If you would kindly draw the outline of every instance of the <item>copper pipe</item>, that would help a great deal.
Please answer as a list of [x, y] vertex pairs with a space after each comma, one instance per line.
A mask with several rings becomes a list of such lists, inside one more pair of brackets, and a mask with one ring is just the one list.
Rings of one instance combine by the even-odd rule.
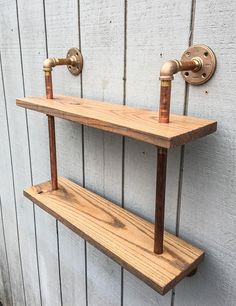
[[48, 123], [49, 139], [50, 157], [51, 174], [51, 178], [52, 190], [57, 190], [58, 188], [58, 184], [57, 167], [56, 148], [55, 129], [55, 125], [54, 116], [52, 116], [48, 115]]
[[[55, 128], [55, 121], [53, 116], [48, 115], [48, 123], [49, 141], [50, 157], [51, 177], [52, 190], [54, 190], [58, 189], [57, 165], [56, 150]], [[45, 77], [46, 97], [48, 99], [53, 99], [53, 98], [52, 76], [51, 71], [45, 71]]]
[[[53, 99], [52, 71], [52, 68], [59, 65], [67, 65], [70, 72], [74, 75], [78, 75], [81, 73], [83, 65], [83, 59], [79, 49], [75, 48], [71, 48], [67, 53], [67, 58], [47, 58], [43, 64], [43, 68], [45, 76], [46, 98], [49, 99]], [[49, 140], [50, 156], [51, 178], [52, 190], [58, 189], [57, 163], [56, 152], [55, 124], [54, 116], [48, 115], [48, 122]]]
[[166, 179], [167, 159], [167, 149], [165, 148], [159, 148], [157, 151], [157, 169], [156, 190], [156, 199], [155, 220], [154, 245], [154, 253], [158, 254], [162, 254], [163, 252], [164, 230], [164, 222], [165, 200]]
[[52, 76], [51, 71], [46, 71], [45, 74], [45, 80], [46, 94], [46, 98], [49, 99], [53, 99], [53, 93], [52, 80]]
[[169, 121], [170, 106], [171, 90], [171, 81], [169, 80], [163, 80], [161, 81], [160, 94], [160, 98], [161, 104], [160, 102], [159, 117], [159, 122], [164, 123], [168, 123]]
[[200, 70], [202, 66], [202, 62], [200, 58], [196, 58], [190, 61], [183, 61], [171, 60], [165, 63], [162, 67], [160, 73], [160, 79], [161, 83], [160, 96], [159, 118], [159, 122], [162, 123], [169, 123], [170, 108], [171, 88], [171, 82], [174, 78], [174, 74], [175, 74], [180, 71], [196, 71]]

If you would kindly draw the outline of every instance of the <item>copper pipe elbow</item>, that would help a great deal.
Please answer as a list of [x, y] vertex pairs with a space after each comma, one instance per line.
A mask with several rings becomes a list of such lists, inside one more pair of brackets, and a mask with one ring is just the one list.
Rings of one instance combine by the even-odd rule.
[[48, 71], [52, 71], [52, 67], [55, 67], [56, 65], [56, 59], [54, 58], [47, 58], [46, 60], [45, 58], [43, 65], [43, 69], [45, 72]]
[[170, 60], [166, 62], [165, 62], [161, 68], [160, 73], [160, 80], [170, 80], [170, 81], [174, 79], [174, 77], [173, 75], [177, 73], [179, 71], [180, 67], [180, 62], [177, 60]]

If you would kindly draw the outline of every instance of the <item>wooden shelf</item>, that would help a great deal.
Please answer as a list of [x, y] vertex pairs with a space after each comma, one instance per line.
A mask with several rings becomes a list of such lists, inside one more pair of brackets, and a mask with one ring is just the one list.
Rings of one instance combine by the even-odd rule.
[[170, 115], [170, 123], [164, 124], [158, 122], [158, 112], [114, 104], [85, 99], [81, 99], [77, 97], [56, 96], [53, 100], [48, 100], [43, 97], [30, 97], [17, 99], [17, 105], [22, 107], [69, 120], [78, 122], [85, 125], [126, 136], [159, 146], [160, 147], [169, 148], [184, 144], [212, 133], [216, 131], [217, 125], [216, 121], [185, 116], [175, 115]]
[[141, 279], [161, 294], [165, 294], [177, 284], [182, 279], [197, 267], [203, 258], [204, 254], [201, 250], [196, 248], [182, 240], [169, 233], [165, 232], [164, 241], [164, 253], [160, 255], [153, 253], [153, 247], [154, 225], [95, 194], [64, 178], [59, 177], [59, 190], [51, 191], [51, 183], [47, 182], [29, 188], [24, 191], [24, 195], [59, 220], [64, 224], [121, 265]]

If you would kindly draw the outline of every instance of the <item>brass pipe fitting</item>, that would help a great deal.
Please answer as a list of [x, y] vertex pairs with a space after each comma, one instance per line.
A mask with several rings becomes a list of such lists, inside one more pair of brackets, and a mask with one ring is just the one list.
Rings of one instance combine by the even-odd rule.
[[43, 65], [43, 69], [45, 72], [50, 71], [52, 71], [52, 68], [56, 66], [63, 65], [67, 65], [76, 66], [77, 64], [77, 60], [75, 56], [72, 56], [68, 58], [48, 58], [44, 61]]
[[78, 75], [81, 73], [83, 65], [83, 59], [79, 49], [75, 48], [71, 48], [67, 53], [67, 54], [66, 58], [46, 58], [43, 64], [43, 70], [45, 75], [45, 79], [46, 93], [47, 99], [53, 99], [53, 95], [52, 76], [52, 68], [56, 66], [63, 65], [67, 65], [69, 71], [74, 75]]
[[162, 67], [160, 73], [161, 88], [160, 89], [160, 100], [159, 121], [161, 123], [169, 123], [170, 108], [171, 90], [171, 82], [174, 78], [174, 74], [178, 73], [180, 71], [196, 71], [200, 70], [202, 66], [201, 60], [200, 58], [196, 58], [190, 61], [186, 61], [170, 60], [165, 63]]
[[160, 92], [159, 123], [169, 123], [170, 108], [171, 88], [171, 82], [174, 78], [174, 74], [179, 73], [177, 72], [182, 71], [182, 75], [185, 81], [193, 85], [198, 85], [202, 84], [206, 82], [211, 78], [215, 71], [216, 65], [216, 59], [213, 51], [208, 47], [204, 45], [193, 45], [186, 50], [182, 56], [181, 61], [175, 60], [169, 60], [161, 67], [160, 74], [161, 87]]
[[180, 64], [178, 60], [170, 60], [163, 64], [162, 68], [161, 66], [160, 74], [160, 78], [158, 78], [162, 81], [167, 80], [165, 81], [170, 80], [170, 81], [174, 79], [174, 77], [173, 75], [177, 73], [179, 70], [179, 68]]
[[[44, 61], [43, 65], [43, 69], [45, 78], [46, 98], [49, 99], [53, 99], [53, 94], [52, 73], [52, 68], [59, 65], [67, 65], [70, 72], [74, 75], [78, 75], [82, 72], [83, 62], [82, 56], [79, 49], [73, 48], [68, 51], [66, 58], [48, 58]], [[58, 188], [57, 162], [56, 153], [56, 146], [55, 125], [55, 121], [53, 116], [48, 115], [48, 122], [49, 140], [50, 158], [51, 178], [51, 182], [52, 190], [57, 190]]]
[[174, 74], [178, 73], [180, 71], [190, 71], [188, 70], [194, 71], [198, 71], [200, 70], [202, 66], [202, 62], [201, 58], [197, 58], [197, 57], [189, 61], [185, 61], [171, 60], [167, 61], [161, 68], [160, 73], [160, 80], [173, 80], [174, 78]]
[[43, 70], [46, 74], [46, 72], [51, 72], [53, 67], [61, 65], [67, 65], [68, 70], [74, 75], [78, 75], [82, 72], [83, 64], [83, 59], [80, 50], [76, 48], [71, 48], [67, 53], [67, 54], [66, 58], [48, 58], [44, 61], [43, 66]]

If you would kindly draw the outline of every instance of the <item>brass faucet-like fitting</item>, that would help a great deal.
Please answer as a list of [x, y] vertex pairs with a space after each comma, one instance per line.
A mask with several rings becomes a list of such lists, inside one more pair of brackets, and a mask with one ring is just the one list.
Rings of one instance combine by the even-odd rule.
[[48, 58], [44, 61], [43, 65], [43, 69], [45, 72], [52, 71], [52, 68], [59, 65], [69, 65], [73, 67], [78, 65], [78, 60], [75, 55], [70, 56], [72, 57], [62, 58]]
[[195, 57], [197, 58], [194, 58], [190, 61], [186, 61], [170, 60], [163, 64], [163, 65], [160, 71], [160, 80], [173, 80], [174, 78], [174, 74], [178, 73], [180, 71], [186, 71], [190, 70], [194, 71], [198, 71], [200, 70], [202, 66], [202, 62], [201, 58]]
[[43, 70], [45, 74], [45, 78], [46, 92], [47, 99], [53, 99], [52, 76], [52, 68], [56, 66], [63, 65], [67, 65], [69, 71], [75, 76], [80, 74], [82, 70], [83, 64], [83, 59], [79, 49], [75, 48], [71, 48], [68, 52], [66, 58], [48, 58], [44, 61], [43, 66]]
[[160, 96], [159, 123], [169, 123], [170, 108], [171, 88], [171, 82], [174, 78], [174, 74], [179, 73], [177, 72], [182, 71], [182, 75], [185, 81], [190, 84], [194, 85], [198, 85], [202, 84], [206, 82], [211, 78], [215, 71], [216, 65], [216, 60], [214, 52], [206, 45], [193, 45], [186, 50], [183, 54], [180, 61], [176, 60], [169, 60], [161, 67], [160, 74], [161, 87]]
[[177, 73], [179, 71], [179, 67], [180, 65], [178, 60], [170, 60], [166, 62], [162, 65], [160, 72], [160, 80], [173, 80], [174, 78], [174, 76], [173, 75]]
[[189, 61], [185, 61], [171, 60], [167, 61], [162, 67], [160, 71], [160, 78], [159, 78], [161, 82], [160, 99], [159, 122], [162, 123], [169, 123], [170, 106], [171, 92], [171, 82], [174, 78], [174, 74], [178, 73], [180, 71], [196, 71], [196, 72], [200, 70], [202, 66], [202, 63], [201, 58], [196, 57]]
[[[48, 99], [53, 99], [52, 71], [52, 68], [59, 65], [66, 65], [71, 73], [76, 76], [80, 74], [82, 70], [83, 64], [83, 59], [79, 49], [75, 48], [71, 48], [68, 52], [66, 58], [48, 58], [44, 61], [43, 65], [43, 69], [45, 77], [46, 97]], [[55, 125], [54, 116], [48, 115], [48, 120], [49, 140], [50, 156], [51, 178], [51, 182], [52, 190], [57, 190], [58, 188], [57, 164], [56, 151]]]

